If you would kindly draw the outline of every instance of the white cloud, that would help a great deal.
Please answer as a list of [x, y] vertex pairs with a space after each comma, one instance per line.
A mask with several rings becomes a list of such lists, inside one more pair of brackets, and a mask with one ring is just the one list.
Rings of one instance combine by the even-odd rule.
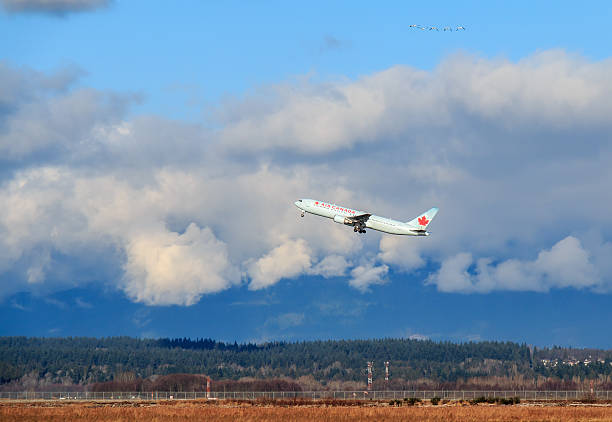
[[277, 283], [281, 278], [292, 278], [304, 273], [311, 265], [311, 250], [303, 239], [297, 239], [295, 240], [289, 240], [277, 247], [256, 261], [249, 265], [248, 274], [251, 280], [249, 284], [249, 289], [253, 290], [257, 290], [271, 286]]
[[[81, 260], [93, 255], [120, 265], [113, 255], [125, 255], [126, 263], [122, 268], [126, 273], [120, 285], [132, 299], [150, 304], [190, 304], [204, 294], [221, 290], [234, 284], [237, 278], [219, 264], [217, 272], [205, 267], [205, 261], [226, 262], [227, 268], [237, 269], [244, 261], [252, 282], [251, 288], [260, 288], [274, 284], [282, 278], [290, 278], [311, 271], [312, 252], [304, 240], [282, 241], [283, 236], [292, 231], [308, 233], [311, 238], [320, 239], [320, 252], [329, 258], [318, 263], [313, 271], [327, 277], [341, 274], [346, 263], [343, 257], [333, 252], [355, 248], [353, 235], [330, 222], [300, 219], [292, 204], [296, 194], [287, 194], [284, 200], [279, 201], [272, 196], [294, 183], [283, 175], [264, 170], [231, 179], [167, 170], [156, 172], [142, 185], [138, 179], [84, 173], [66, 168], [42, 167], [21, 172], [0, 190], [0, 198], [6, 206], [0, 210], [0, 229], [4, 235], [0, 241], [0, 262], [6, 270], [27, 255], [29, 261], [25, 277], [30, 281], [49, 285], [58, 284], [53, 274], [46, 274], [45, 268], [55, 268], [58, 264], [50, 261], [50, 251], [57, 251]], [[205, 228], [208, 222], [212, 222], [227, 241], [222, 241], [212, 234], [210, 238], [219, 241], [224, 258], [219, 261], [215, 248], [204, 248], [197, 240], [185, 238], [191, 231], [180, 234], [191, 222]], [[173, 267], [186, 265], [197, 271], [208, 271], [211, 277], [200, 280]], [[159, 256], [167, 257], [170, 270], [166, 272], [156, 263]], [[227, 200], [225, 195], [229, 188], [245, 201]], [[249, 230], [255, 220], [258, 227], [267, 227], [264, 232]], [[248, 179], [260, 182], [261, 190], [255, 190]], [[170, 273], [189, 280], [180, 284]], [[271, 192], [264, 189], [275, 184], [279, 187]], [[91, 265], [99, 265], [99, 261], [92, 258]], [[239, 247], [227, 248], [228, 242]], [[306, 230], [305, 224], [312, 226], [312, 230]], [[250, 257], [259, 254], [259, 261]], [[66, 279], [70, 283], [79, 281]]]
[[0, 200], [3, 205], [0, 209], [0, 271], [8, 269], [26, 259], [26, 278], [29, 283], [40, 283], [44, 281], [46, 272], [51, 266], [50, 250], [54, 248], [67, 254], [78, 251], [77, 243], [78, 233], [82, 228], [81, 219], [70, 207], [71, 199], [67, 196], [72, 182], [65, 178], [65, 173], [55, 168], [35, 168], [31, 170], [17, 173], [12, 180], [0, 188]]
[[47, 270], [57, 267], [51, 260], [49, 251], [53, 250], [85, 259], [88, 254], [108, 259], [112, 257], [115, 247], [126, 257], [123, 281], [120, 285], [133, 300], [151, 304], [193, 304], [204, 294], [220, 291], [239, 281], [239, 270], [230, 261], [226, 244], [215, 237], [210, 228], [200, 228], [191, 222], [182, 234], [167, 230], [162, 220], [164, 215], [164, 197], [150, 187], [137, 189], [112, 177], [88, 178], [66, 169], [42, 168], [21, 173], [0, 191], [0, 198], [7, 206], [0, 210], [0, 226], [3, 230], [0, 264], [4, 263], [5, 268], [27, 256], [29, 263], [24, 276], [27, 282], [40, 284], [48, 278]]
[[45, 273], [51, 262], [50, 254], [48, 250], [43, 250], [38, 257], [34, 259], [29, 267], [26, 272], [26, 276], [27, 282], [31, 284], [44, 282], [45, 277]]
[[[322, 154], [351, 148], [361, 143], [387, 143], [395, 141], [412, 143], [414, 153], [427, 147], [427, 143], [437, 148], [448, 140], [448, 134], [474, 136], [470, 119], [512, 131], [532, 128], [534, 124], [556, 130], [592, 125], [609, 127], [608, 117], [612, 111], [612, 85], [608, 77], [612, 65], [611, 61], [591, 62], [559, 50], [538, 53], [516, 63], [504, 60], [490, 60], [458, 54], [447, 59], [433, 72], [424, 72], [410, 67], [398, 66], [352, 81], [315, 85], [306, 82], [301, 85], [282, 85], [259, 94], [268, 98], [249, 98], [244, 102], [274, 104], [269, 108], [244, 107], [240, 104], [228, 105], [239, 109], [239, 113], [223, 112], [233, 116], [221, 133], [222, 142], [240, 151], [253, 151], [269, 149], [291, 150], [307, 154]], [[441, 128], [445, 131], [445, 137], [434, 136]]]
[[534, 269], [547, 277], [546, 284], [557, 287], [573, 287], [580, 288], [593, 286], [599, 282], [599, 277], [595, 268], [590, 259], [589, 252], [584, 249], [578, 239], [572, 236], [568, 236], [554, 245], [550, 250], [545, 250], [540, 252], [537, 259], [534, 264]]
[[327, 256], [314, 266], [311, 268], [310, 274], [316, 275], [320, 275], [326, 278], [345, 276], [346, 270], [350, 267], [350, 263], [346, 259], [346, 258], [340, 255], [330, 255]]
[[[96, 152], [96, 145], [91, 142], [92, 135], [95, 129], [101, 125], [116, 124], [124, 114], [132, 98], [128, 96], [121, 96], [105, 93], [91, 89], [82, 89], [68, 92], [52, 89], [41, 89], [30, 96], [31, 87], [23, 87], [14, 93], [17, 97], [4, 117], [0, 108], [0, 123], [4, 120], [4, 127], [0, 134], [0, 153], [4, 159], [19, 160], [41, 154], [50, 155], [63, 155], [69, 158], [79, 158], [83, 154]], [[10, 73], [4, 69], [2, 73]]]
[[218, 292], [239, 281], [239, 275], [228, 260], [227, 246], [216, 238], [209, 228], [201, 229], [192, 222], [183, 234], [165, 231], [149, 232], [131, 237], [126, 247], [127, 259], [125, 266], [125, 282], [124, 289], [127, 295], [135, 301], [151, 305], [167, 305], [172, 304], [191, 305], [197, 302], [203, 294]]
[[397, 237], [385, 236], [380, 239], [379, 249], [380, 251], [378, 256], [381, 261], [388, 264], [393, 265], [405, 271], [409, 271], [423, 266], [425, 262], [422, 258], [419, 252], [419, 245], [426, 239], [410, 237]]
[[[153, 116], [128, 117], [126, 110], [135, 97], [73, 87], [82, 72], [68, 68], [49, 75], [0, 63], [0, 274], [16, 274], [13, 282], [0, 286], [0, 293], [48, 289], [94, 280], [108, 280], [126, 291], [131, 299], [151, 304], [190, 304], [202, 296], [235, 285], [241, 272], [252, 290], [270, 287], [283, 279], [313, 274], [329, 277], [348, 275], [350, 285], [362, 290], [385, 281], [389, 269], [407, 271], [423, 268], [426, 261], [443, 263], [433, 279], [444, 291], [483, 292], [501, 289], [545, 291], [556, 286], [609, 291], [612, 274], [611, 247], [604, 237], [612, 231], [612, 200], [608, 194], [612, 179], [610, 135], [612, 128], [612, 62], [595, 62], [558, 51], [539, 53], [514, 63], [455, 54], [431, 72], [398, 66], [356, 79], [317, 84], [307, 80], [274, 86], [244, 98], [218, 105], [219, 121], [194, 125]], [[301, 218], [292, 203], [299, 197], [315, 197], [406, 221], [434, 205], [441, 209], [428, 238], [402, 238], [370, 232], [357, 237], [349, 228], [312, 215]], [[372, 257], [373, 262], [357, 264], [356, 256]], [[62, 265], [53, 257], [64, 256]]]
[[604, 241], [600, 233], [593, 230], [582, 235], [582, 242], [586, 250], [588, 250], [590, 260], [600, 276], [601, 284], [594, 287], [594, 291], [604, 292], [608, 292], [612, 291], [612, 260], [609, 258], [612, 257], [612, 242], [608, 242]]
[[349, 281], [349, 285], [363, 292], [367, 291], [372, 284], [384, 284], [388, 281], [385, 278], [389, 269], [387, 265], [376, 265], [370, 262], [355, 267], [351, 271], [351, 278]]
[[538, 53], [514, 63], [506, 60], [492, 60], [456, 55], [441, 65], [439, 71], [444, 75], [448, 94], [454, 100], [462, 99], [461, 103], [471, 112], [494, 118], [506, 116], [505, 122], [508, 126], [527, 121], [562, 127], [574, 126], [576, 121], [563, 120], [563, 116], [575, 116], [581, 124], [587, 121], [593, 124], [605, 123], [605, 110], [609, 110], [612, 104], [608, 96], [612, 87], [605, 79], [611, 62], [607, 61], [593, 63], [560, 50], [551, 50]]
[[[376, 136], [375, 130], [381, 115], [385, 109], [381, 96], [375, 87], [364, 84], [351, 84], [346, 86], [337, 86], [297, 89], [291, 88], [287, 91], [278, 92], [281, 105], [266, 114], [243, 115], [240, 119], [228, 125], [221, 133], [222, 142], [233, 149], [241, 151], [250, 151], [271, 148], [294, 150], [304, 153], [327, 153], [351, 145], [357, 140]], [[258, 133], [262, 136], [253, 139], [252, 133]]]
[[474, 292], [486, 293], [495, 290], [547, 291], [553, 288], [561, 288], [572, 287], [580, 289], [600, 287], [602, 281], [597, 270], [591, 261], [588, 253], [577, 238], [569, 236], [554, 244], [551, 249], [541, 251], [535, 261], [526, 261], [511, 259], [494, 264], [491, 258], [481, 258], [475, 261], [471, 253], [460, 253], [444, 260], [439, 271], [430, 277], [429, 283], [435, 284], [440, 291], [469, 293]]

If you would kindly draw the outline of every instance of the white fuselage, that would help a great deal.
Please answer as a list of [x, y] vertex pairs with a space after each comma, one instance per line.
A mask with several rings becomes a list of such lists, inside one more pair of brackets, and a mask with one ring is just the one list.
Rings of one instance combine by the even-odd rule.
[[[356, 217], [365, 214], [365, 212], [348, 208], [322, 201], [307, 199], [300, 199], [294, 203], [301, 210], [308, 213], [332, 219], [337, 223], [351, 225], [344, 222], [346, 218]], [[419, 228], [403, 222], [374, 215], [370, 215], [364, 225], [365, 227], [391, 234], [401, 235], [424, 236], [430, 235], [426, 231]]]

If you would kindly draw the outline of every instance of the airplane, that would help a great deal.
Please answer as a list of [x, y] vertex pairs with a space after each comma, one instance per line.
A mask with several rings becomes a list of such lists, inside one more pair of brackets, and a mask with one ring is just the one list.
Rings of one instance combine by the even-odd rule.
[[332, 219], [337, 223], [352, 226], [355, 233], [365, 233], [367, 228], [369, 228], [390, 234], [420, 236], [428, 236], [431, 234], [426, 231], [427, 227], [438, 212], [438, 208], [434, 207], [408, 222], [402, 222], [378, 216], [368, 213], [340, 206], [327, 202], [310, 199], [300, 199], [294, 203], [301, 211], [301, 217], [308, 213]]

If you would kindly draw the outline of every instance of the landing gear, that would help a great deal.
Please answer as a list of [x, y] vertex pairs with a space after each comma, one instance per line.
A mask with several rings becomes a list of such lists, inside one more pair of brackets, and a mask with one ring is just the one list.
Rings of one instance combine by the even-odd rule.
[[304, 217], [305, 213], [303, 212], [301, 212], [300, 216], [301, 214], [301, 217]]
[[366, 233], [366, 230], [362, 227], [365, 227], [362, 225], [355, 225], [354, 228], [354, 232], [357, 233]]

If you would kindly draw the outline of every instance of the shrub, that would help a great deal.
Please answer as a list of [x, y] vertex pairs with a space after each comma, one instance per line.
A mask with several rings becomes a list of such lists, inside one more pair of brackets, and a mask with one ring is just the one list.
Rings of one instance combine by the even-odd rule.
[[420, 403], [422, 400], [418, 398], [414, 397], [410, 397], [412, 398], [404, 398], [404, 400], [409, 406], [413, 406], [417, 403]]
[[438, 403], [439, 403], [441, 399], [438, 397], [433, 397], [430, 401], [433, 406], [438, 405]]
[[592, 394], [585, 394], [579, 401], [579, 402], [587, 404], [592, 404], [597, 402], [597, 401], [596, 397]]
[[471, 404], [474, 405], [481, 403], [498, 404], [507, 405], [511, 405], [520, 403], [520, 397], [512, 397], [507, 399], [499, 397], [495, 398], [481, 396], [470, 401]]
[[487, 401], [486, 397], [482, 396], [480, 397], [478, 397], [470, 401], [471, 404], [475, 405], [481, 403], [483, 403]]

